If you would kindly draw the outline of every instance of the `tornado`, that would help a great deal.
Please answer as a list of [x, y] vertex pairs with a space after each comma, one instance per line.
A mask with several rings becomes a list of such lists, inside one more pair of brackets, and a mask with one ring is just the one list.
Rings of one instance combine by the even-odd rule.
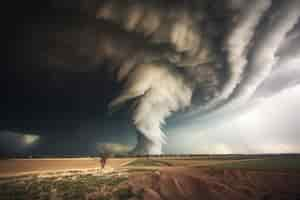
[[[187, 120], [197, 117], [204, 117], [213, 113], [223, 112], [227, 107], [233, 108], [248, 101], [253, 95], [257, 89], [268, 77], [273, 68], [284, 59], [291, 58], [299, 55], [297, 46], [300, 32], [299, 19], [300, 1], [296, 0], [277, 1], [273, 0], [222, 0], [190, 0], [182, 1], [158, 0], [148, 1], [126, 0], [104, 0], [94, 4], [96, 15], [92, 23], [87, 23], [80, 32], [82, 38], [89, 38], [88, 42], [94, 44], [94, 52], [86, 51], [86, 59], [93, 58], [93, 65], [104, 67], [109, 77], [120, 86], [120, 92], [109, 103], [108, 108], [113, 114], [121, 108], [127, 110], [130, 114], [130, 121], [134, 127], [137, 135], [137, 144], [131, 153], [138, 154], [161, 154], [163, 145], [167, 142], [167, 135], [163, 130], [166, 120], [176, 114], [176, 118]], [[86, 50], [78, 40], [74, 46], [74, 54], [79, 55]], [[67, 38], [62, 34], [56, 34], [56, 41], [60, 42]], [[49, 53], [49, 60], [61, 61], [58, 58]], [[296, 50], [291, 53], [289, 49]], [[61, 40], [57, 35], [62, 35]]]
[[139, 154], [162, 154], [162, 146], [166, 141], [166, 137], [161, 127], [172, 113], [185, 110], [191, 105], [193, 97], [193, 91], [198, 90], [203, 96], [198, 95], [198, 104], [204, 103], [214, 96], [220, 88], [222, 72], [222, 56], [219, 52], [218, 45], [212, 41], [219, 36], [217, 32], [213, 33], [218, 24], [205, 24], [209, 19], [206, 8], [213, 5], [207, 2], [203, 3], [192, 2], [193, 4], [179, 2], [162, 2], [154, 1], [149, 3], [137, 1], [132, 2], [108, 1], [100, 4], [96, 15], [99, 25], [97, 53], [99, 60], [108, 59], [114, 67], [111, 72], [116, 74], [116, 80], [122, 83], [122, 92], [109, 105], [110, 110], [115, 110], [128, 102], [132, 102], [128, 109], [132, 110], [132, 121], [138, 135], [138, 143], [133, 152]]

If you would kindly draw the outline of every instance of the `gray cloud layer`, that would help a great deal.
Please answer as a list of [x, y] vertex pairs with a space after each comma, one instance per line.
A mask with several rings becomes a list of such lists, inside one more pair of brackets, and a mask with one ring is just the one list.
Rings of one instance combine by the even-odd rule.
[[[113, 0], [97, 2], [96, 17], [92, 24], [82, 25], [79, 32], [70, 30], [57, 34], [54, 41], [58, 46], [68, 32], [75, 32], [75, 38], [85, 38], [76, 42], [71, 38], [65, 41], [65, 45], [71, 45], [74, 52], [66, 53], [66, 60], [74, 55], [88, 55], [78, 57], [84, 60], [89, 60], [92, 64], [104, 66], [116, 82], [122, 84], [122, 90], [119, 96], [114, 99], [109, 106], [113, 110], [121, 106], [130, 104], [129, 109], [132, 113], [132, 121], [138, 133], [137, 153], [148, 153], [157, 154], [161, 153], [162, 145], [165, 140], [161, 127], [167, 117], [178, 111], [188, 111], [184, 118], [198, 117], [220, 108], [222, 114], [224, 107], [230, 105], [230, 109], [248, 100], [271, 73], [272, 68], [282, 59], [289, 59], [298, 55], [295, 41], [299, 41], [298, 23], [300, 6], [300, 1], [296, 0], [279, 1], [263, 0], [246, 1], [238, 0], [216, 1], [127, 1]], [[64, 53], [54, 53], [49, 49], [49, 62], [62, 62]], [[86, 46], [93, 47], [94, 52], [90, 51]], [[289, 48], [296, 50], [289, 54]], [[59, 48], [54, 45], [54, 50]]]

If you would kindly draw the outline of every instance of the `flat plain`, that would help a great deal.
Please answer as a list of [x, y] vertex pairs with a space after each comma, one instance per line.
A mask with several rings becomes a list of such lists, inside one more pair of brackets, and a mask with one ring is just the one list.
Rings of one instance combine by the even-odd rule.
[[121, 200], [125, 199], [136, 200], [140, 199], [151, 200], [172, 200], [203, 199], [207, 200], [212, 199], [230, 200], [239, 199], [300, 199], [300, 156], [229, 156], [206, 156], [148, 157], [110, 158], [105, 168], [101, 171], [99, 158], [72, 158], [16, 159], [0, 159], [0, 199], [48, 199], [52, 200], [61, 199], [75, 199]]

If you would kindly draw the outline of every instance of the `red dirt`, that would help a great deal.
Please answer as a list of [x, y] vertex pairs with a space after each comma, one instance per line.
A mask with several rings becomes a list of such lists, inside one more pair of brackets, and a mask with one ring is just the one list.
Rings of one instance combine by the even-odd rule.
[[129, 184], [135, 194], [143, 190], [144, 200], [197, 200], [201, 199], [206, 200], [216, 200], [214, 199], [230, 200], [300, 200], [300, 174], [273, 172], [252, 171], [231, 169], [221, 170], [190, 168], [165, 168], [156, 173], [152, 173], [130, 177]]

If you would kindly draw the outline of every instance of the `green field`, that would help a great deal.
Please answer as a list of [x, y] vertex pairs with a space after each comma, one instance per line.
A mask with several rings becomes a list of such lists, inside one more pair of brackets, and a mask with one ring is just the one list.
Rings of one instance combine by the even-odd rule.
[[279, 158], [268, 158], [262, 159], [246, 160], [238, 162], [225, 163], [216, 165], [216, 167], [220, 168], [224, 168], [229, 169], [227, 168], [238, 169], [242, 169], [263, 170], [270, 170], [275, 171], [273, 170], [280, 171], [300, 171], [300, 158], [286, 158], [283, 157]]
[[143, 168], [152, 167], [156, 168], [163, 167], [174, 167], [178, 166], [193, 167], [207, 167], [222, 168], [226, 169], [230, 168], [235, 169], [241, 169], [260, 170], [283, 171], [300, 171], [300, 157], [294, 158], [290, 157], [284, 158], [286, 157], [267, 157], [265, 158], [239, 159], [230, 160], [226, 159], [200, 159], [196, 158], [192, 159], [171, 159], [150, 158], [152, 159], [140, 158], [135, 160], [126, 165], [129, 169], [130, 167], [139, 168]]
[[136, 167], [148, 167], [146, 166], [152, 167], [150, 166], [158, 167], [167, 166], [171, 166], [172, 164], [167, 161], [163, 160], [153, 159], [148, 159], [140, 158], [142, 159], [137, 159], [133, 161], [128, 164], [127, 163], [127, 167], [135, 166]]

